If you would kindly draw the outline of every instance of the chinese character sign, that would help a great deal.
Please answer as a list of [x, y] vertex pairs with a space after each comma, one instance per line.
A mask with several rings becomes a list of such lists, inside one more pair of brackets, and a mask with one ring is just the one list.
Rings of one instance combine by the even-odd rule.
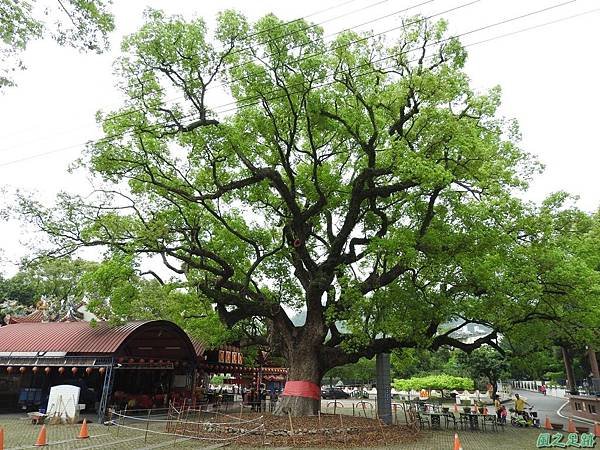
[[596, 443], [596, 438], [594, 434], [590, 433], [583, 433], [579, 435], [576, 433], [569, 433], [566, 437], [561, 433], [555, 433], [551, 435], [550, 433], [539, 433], [536, 444], [537, 448], [594, 448]]

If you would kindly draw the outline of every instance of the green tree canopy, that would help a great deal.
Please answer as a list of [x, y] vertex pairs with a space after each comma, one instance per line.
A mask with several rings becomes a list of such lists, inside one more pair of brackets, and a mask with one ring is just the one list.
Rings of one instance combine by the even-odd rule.
[[[80, 165], [96, 177], [97, 188], [91, 196], [60, 195], [55, 208], [46, 208], [32, 199], [22, 198], [21, 211], [52, 238], [53, 254], [69, 254], [87, 246], [104, 246], [109, 252], [158, 259], [193, 290], [199, 302], [209, 302], [227, 327], [258, 320], [290, 364], [289, 380], [319, 383], [326, 370], [397, 348], [437, 349], [448, 345], [470, 351], [485, 343], [497, 346], [496, 336], [530, 320], [554, 317], [554, 309], [539, 311], [534, 308], [542, 295], [528, 259], [537, 256], [531, 229], [540, 224], [530, 218], [531, 208], [512, 196], [538, 167], [520, 147], [517, 124], [497, 117], [500, 89], [476, 93], [463, 69], [467, 53], [456, 38], [447, 37], [445, 21], [433, 23], [420, 16], [404, 20], [403, 30], [390, 42], [348, 30], [327, 41], [321, 28], [302, 21], [286, 23], [269, 14], [253, 24], [234, 11], [222, 13], [212, 37], [202, 19], [189, 20], [149, 10], [146, 25], [123, 41], [123, 55], [118, 61], [119, 87], [128, 99], [120, 110], [99, 115], [106, 137], [90, 145]], [[314, 414], [319, 402], [289, 395], [280, 402], [279, 413]], [[494, 331], [467, 345], [455, 335], [471, 322], [488, 324]], [[216, 85], [233, 98], [230, 106], [218, 107], [213, 99]], [[306, 310], [306, 322], [297, 326], [289, 318], [291, 311]], [[458, 318], [460, 325], [450, 328], [442, 324]], [[563, 301], [561, 296], [547, 296], [545, 302]]]
[[119, 323], [131, 320], [152, 320], [158, 318], [171, 321], [179, 325], [208, 348], [215, 347], [225, 342], [238, 341], [245, 336], [242, 331], [246, 331], [248, 327], [239, 326], [232, 329], [225, 328], [218, 316], [207, 301], [203, 301], [187, 283], [175, 280], [163, 280], [153, 272], [152, 278], [143, 278], [150, 273], [141, 273], [135, 261], [131, 256], [118, 253], [106, 259], [84, 274], [81, 280], [81, 288], [85, 293], [88, 308], [101, 319]]
[[25, 68], [19, 56], [26, 48], [30, 41], [47, 37], [51, 37], [61, 45], [67, 45], [85, 51], [102, 52], [108, 46], [108, 33], [114, 29], [114, 19], [108, 11], [109, 0], [53, 0], [49, 1], [37, 0], [0, 0], [0, 61], [2, 66], [0, 70], [0, 87], [13, 85], [12, 73], [16, 70]]

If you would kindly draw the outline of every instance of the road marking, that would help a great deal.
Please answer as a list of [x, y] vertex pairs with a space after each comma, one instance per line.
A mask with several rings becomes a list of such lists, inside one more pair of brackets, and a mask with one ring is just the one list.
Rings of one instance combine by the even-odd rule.
[[595, 425], [595, 422], [587, 419], [581, 418], [579, 418], [575, 416], [571, 417], [563, 415], [561, 412], [564, 407], [569, 404], [569, 401], [567, 401], [556, 411], [557, 415], [562, 418], [567, 419], [571, 418], [574, 421], [578, 421], [583, 423]]

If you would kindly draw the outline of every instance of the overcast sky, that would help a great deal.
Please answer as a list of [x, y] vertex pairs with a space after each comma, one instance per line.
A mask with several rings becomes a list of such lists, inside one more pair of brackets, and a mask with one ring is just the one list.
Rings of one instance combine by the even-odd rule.
[[[8, 191], [4, 201], [10, 201], [10, 192], [19, 189], [36, 192], [40, 199], [49, 203], [59, 190], [86, 193], [90, 189], [84, 174], [67, 174], [67, 167], [80, 153], [85, 142], [101, 136], [93, 118], [97, 110], [109, 111], [119, 106], [120, 97], [114, 86], [112, 64], [118, 53], [122, 36], [134, 32], [143, 22], [142, 13], [148, 6], [188, 17], [203, 16], [210, 25], [218, 11], [234, 7], [253, 20], [271, 11], [286, 21], [310, 15], [309, 20], [323, 24], [327, 35], [425, 1], [421, 0], [309, 0], [297, 1], [265, 0], [245, 1], [239, 0], [201, 1], [179, 0], [113, 0], [117, 28], [113, 35], [111, 51], [103, 55], [85, 55], [73, 50], [59, 47], [52, 41], [34, 42], [23, 56], [28, 70], [17, 75], [18, 86], [0, 93], [0, 185]], [[503, 91], [502, 115], [519, 120], [523, 136], [522, 147], [537, 156], [546, 166], [544, 174], [537, 176], [526, 197], [537, 202], [552, 191], [564, 190], [580, 196], [579, 206], [590, 211], [597, 209], [600, 202], [600, 191], [597, 187], [598, 154], [598, 107], [600, 103], [598, 44], [600, 40], [600, 11], [561, 20], [599, 8], [600, 4], [594, 0], [577, 0], [528, 17], [464, 36], [461, 41], [466, 45], [548, 22], [563, 20], [547, 26], [468, 47], [467, 71], [475, 88], [481, 91], [500, 84]], [[451, 33], [460, 34], [544, 8], [563, 4], [561, 0], [482, 0], [443, 15], [449, 21]], [[14, 262], [27, 253], [21, 242], [30, 238], [17, 223], [0, 224], [1, 271], [9, 275], [16, 269]], [[471, 0], [433, 0], [404, 14], [432, 15], [466, 3]], [[379, 32], [398, 26], [398, 15], [357, 28]], [[311, 14], [328, 8], [332, 9], [318, 14]]]

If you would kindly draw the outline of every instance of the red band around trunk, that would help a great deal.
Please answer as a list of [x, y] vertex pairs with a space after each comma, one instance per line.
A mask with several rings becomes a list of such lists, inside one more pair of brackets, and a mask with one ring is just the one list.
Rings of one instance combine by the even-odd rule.
[[290, 396], [311, 398], [313, 399], [320, 400], [320, 395], [321, 393], [320, 386], [312, 382], [308, 381], [287, 381], [284, 390], [282, 394], [284, 396]]

